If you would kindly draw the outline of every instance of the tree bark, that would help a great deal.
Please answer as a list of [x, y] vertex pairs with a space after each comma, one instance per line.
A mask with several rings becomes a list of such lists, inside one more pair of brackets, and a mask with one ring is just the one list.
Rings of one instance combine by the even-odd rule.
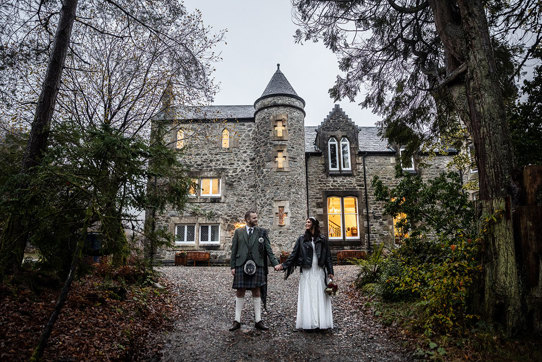
[[[457, 0], [456, 5], [444, 0], [432, 0], [431, 4], [434, 14], [437, 31], [442, 38], [445, 51], [452, 55], [446, 58], [461, 59], [466, 63], [467, 69], [461, 84], [446, 85], [454, 97], [455, 107], [465, 122], [473, 141], [478, 169], [479, 183], [479, 196], [482, 201], [484, 216], [489, 217], [497, 213], [502, 214], [492, 226], [486, 235], [483, 259], [484, 277], [483, 294], [484, 298], [483, 313], [487, 319], [504, 322], [508, 334], [514, 334], [521, 324], [521, 297], [510, 205], [506, 203], [510, 190], [509, 186], [513, 163], [511, 143], [507, 126], [503, 97], [497, 74], [494, 56], [482, 1], [478, 0]], [[465, 40], [463, 57], [457, 54], [460, 49], [456, 42], [446, 40], [451, 36], [448, 31], [450, 18], [454, 20], [461, 28]], [[454, 72], [457, 62], [448, 62], [447, 74]]]
[[[64, 0], [61, 11], [59, 22], [54, 39], [53, 48], [39, 97], [34, 119], [31, 126], [30, 135], [23, 159], [21, 174], [26, 175], [32, 172], [32, 168], [40, 164], [47, 145], [51, 121], [54, 110], [61, 78], [70, 41], [73, 24], [75, 19], [78, 0]], [[31, 216], [23, 203], [21, 213], [10, 215], [8, 224], [2, 236], [2, 241], [0, 251], [0, 275], [11, 274], [18, 270], [22, 261], [28, 235], [28, 220]], [[23, 180], [24, 184], [19, 185], [19, 193], [27, 192], [27, 182]], [[17, 198], [24, 201], [29, 199], [21, 195]]]

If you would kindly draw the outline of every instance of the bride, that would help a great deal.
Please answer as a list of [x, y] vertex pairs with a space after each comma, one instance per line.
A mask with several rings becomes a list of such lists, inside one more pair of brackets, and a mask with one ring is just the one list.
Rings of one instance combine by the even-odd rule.
[[306, 221], [305, 226], [305, 233], [298, 238], [295, 244], [293, 251], [285, 262], [276, 266], [274, 270], [287, 270], [286, 278], [290, 275], [296, 266], [301, 266], [300, 270], [301, 274], [299, 282], [297, 311], [296, 328], [305, 330], [328, 329], [333, 328], [333, 321], [331, 299], [325, 292], [327, 278], [333, 280], [334, 276], [330, 250], [327, 240], [320, 232], [318, 220], [313, 217], [309, 217]]

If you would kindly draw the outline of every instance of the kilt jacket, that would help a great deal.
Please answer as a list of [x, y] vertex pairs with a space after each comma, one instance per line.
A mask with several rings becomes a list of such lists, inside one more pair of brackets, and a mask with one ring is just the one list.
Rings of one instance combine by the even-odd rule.
[[[231, 256], [230, 265], [233, 270], [236, 267], [241, 266], [248, 260], [250, 251], [253, 259], [257, 266], [264, 267], [264, 257], [268, 256], [272, 266], [278, 265], [279, 263], [272, 251], [267, 233], [267, 230], [255, 226], [252, 234], [250, 238], [244, 226], [235, 230], [232, 242]], [[266, 255], [261, 255], [260, 250], [259, 252], [260, 243], [263, 243], [264, 249]]]

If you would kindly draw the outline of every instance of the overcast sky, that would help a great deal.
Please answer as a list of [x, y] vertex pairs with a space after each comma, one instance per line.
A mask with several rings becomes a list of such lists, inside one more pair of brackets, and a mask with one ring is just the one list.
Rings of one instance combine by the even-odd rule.
[[[306, 112], [305, 125], [319, 125], [333, 108], [334, 103], [327, 92], [332, 87], [339, 72], [335, 56], [320, 43], [295, 44], [293, 37], [296, 28], [292, 20], [292, 7], [289, 0], [183, 0], [189, 12], [197, 9], [201, 10], [205, 25], [212, 26], [215, 30], [227, 29], [225, 41], [217, 50], [221, 53], [222, 61], [216, 65], [215, 80], [220, 83], [220, 90], [215, 99], [214, 104], [227, 105], [253, 104], [256, 99], [260, 97], [277, 68], [275, 64], [280, 63], [280, 68], [298, 95], [306, 101]], [[363, 109], [355, 103], [346, 100], [338, 103], [350, 118], [359, 126], [372, 126], [380, 119], [369, 110]]]

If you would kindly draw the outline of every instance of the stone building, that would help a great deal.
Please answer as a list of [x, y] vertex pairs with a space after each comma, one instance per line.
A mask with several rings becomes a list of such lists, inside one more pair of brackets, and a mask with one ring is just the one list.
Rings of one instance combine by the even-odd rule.
[[[172, 260], [177, 250], [206, 250], [211, 252], [212, 262], [224, 263], [229, 259], [233, 231], [244, 223], [243, 216], [248, 209], [256, 209], [259, 214], [259, 226], [268, 229], [273, 249], [277, 255], [282, 251], [290, 251], [296, 238], [304, 232], [304, 222], [308, 216], [314, 216], [320, 220], [322, 231], [328, 236], [332, 250], [347, 249], [367, 249], [376, 243], [394, 244], [397, 234], [393, 218], [383, 215], [381, 203], [375, 201], [371, 180], [376, 175], [391, 184], [395, 182], [395, 166], [399, 160], [401, 149], [390, 145], [379, 137], [377, 127], [358, 127], [337, 104], [319, 126], [305, 126], [305, 102], [295, 91], [278, 67], [262, 95], [251, 105], [210, 106], [174, 108], [157, 116], [155, 121], [169, 124], [172, 130], [169, 135], [172, 147], [182, 150], [179, 155], [190, 170], [190, 174], [197, 187], [190, 190], [190, 202], [184, 211], [169, 210], [158, 218], [158, 225], [166, 228], [175, 235], [175, 248], [160, 251], [163, 260]], [[445, 169], [449, 156], [441, 156], [432, 159], [430, 168], [423, 168], [424, 176], [434, 176]], [[415, 173], [417, 161], [403, 168]]]

